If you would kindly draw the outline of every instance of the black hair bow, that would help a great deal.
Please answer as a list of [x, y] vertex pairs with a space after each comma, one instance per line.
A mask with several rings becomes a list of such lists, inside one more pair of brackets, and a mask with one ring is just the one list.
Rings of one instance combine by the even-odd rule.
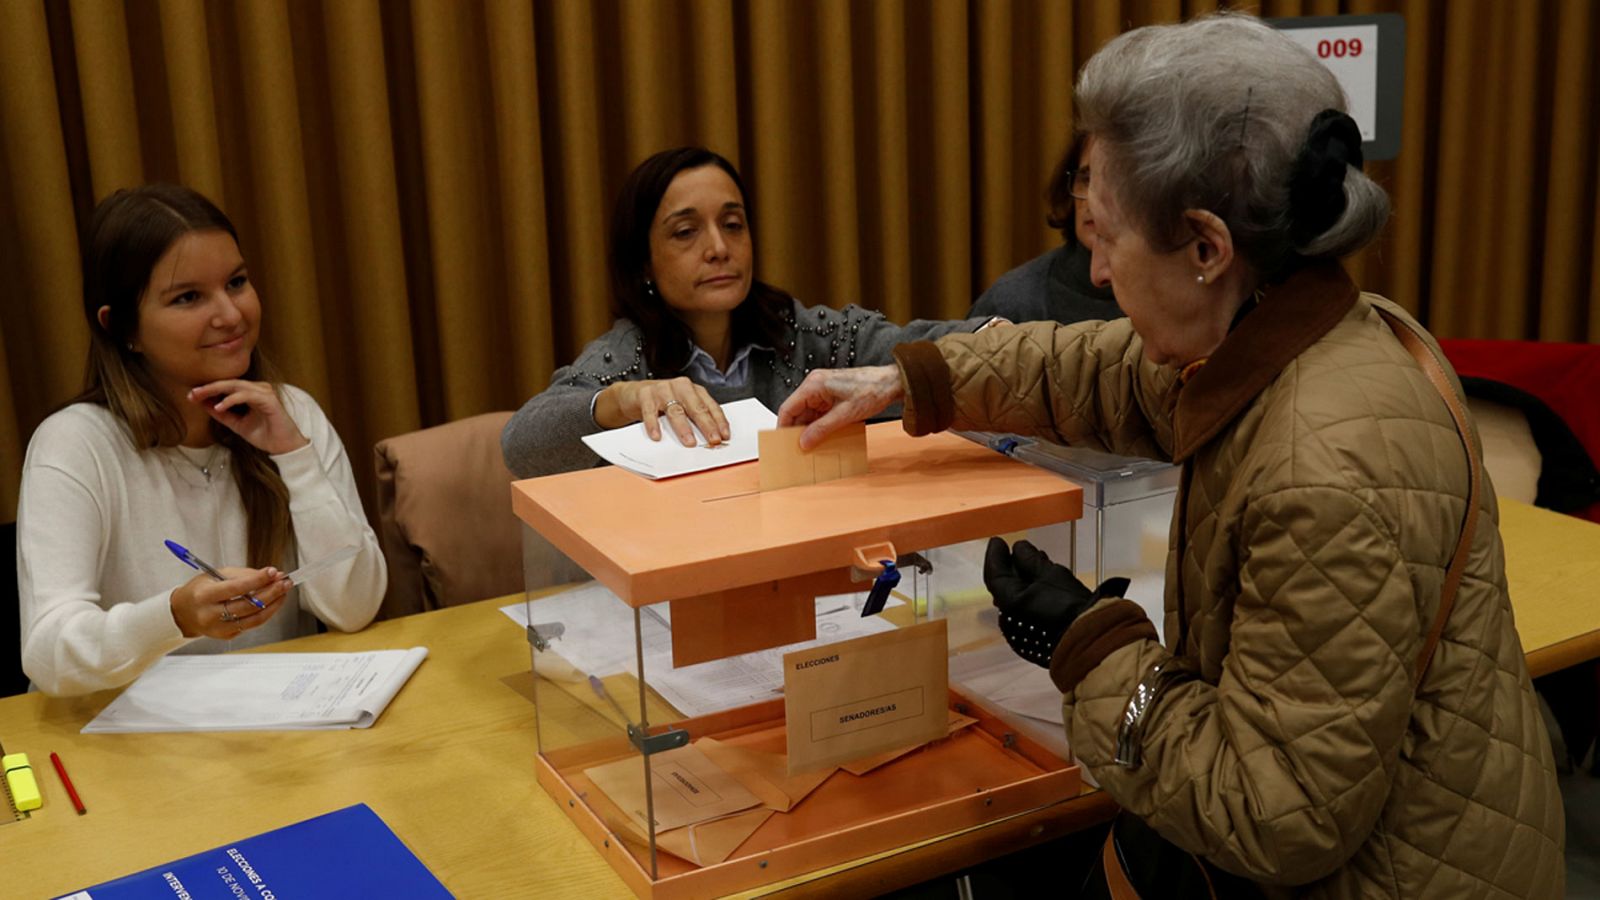
[[1343, 187], [1347, 166], [1362, 168], [1363, 162], [1361, 133], [1354, 120], [1344, 112], [1330, 108], [1322, 111], [1312, 120], [1307, 138], [1296, 160], [1290, 186], [1291, 238], [1295, 246], [1303, 246], [1328, 230], [1346, 210], [1347, 202]]

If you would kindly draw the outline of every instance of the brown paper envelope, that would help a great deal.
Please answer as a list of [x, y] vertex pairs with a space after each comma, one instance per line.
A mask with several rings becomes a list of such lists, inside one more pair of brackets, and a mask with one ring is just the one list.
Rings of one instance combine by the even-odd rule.
[[839, 429], [810, 451], [800, 451], [799, 439], [804, 427], [781, 428], [758, 433], [759, 482], [762, 492], [797, 485], [812, 484], [867, 473], [866, 424], [856, 423]]
[[723, 743], [709, 737], [697, 740], [693, 745], [702, 750], [708, 758], [737, 779], [769, 808], [786, 813], [834, 773], [835, 767], [829, 767], [813, 772], [797, 775], [788, 775], [786, 756]]
[[[921, 748], [914, 746], [907, 747], [860, 759], [845, 764], [839, 767], [855, 776], [861, 776], [872, 770]], [[946, 736], [952, 735], [978, 721], [974, 718], [949, 710], [949, 724]]]
[[[721, 817], [759, 805], [760, 800], [693, 746], [685, 746], [650, 756], [656, 828], [657, 832]], [[585, 775], [642, 830], [646, 829], [646, 805], [642, 763], [639, 757], [631, 757], [584, 770]]]
[[725, 861], [773, 814], [773, 809], [759, 808], [725, 817], [658, 833], [657, 848], [701, 866], [711, 865]]
[[935, 621], [785, 654], [784, 659], [786, 735], [789, 773], [813, 771], [889, 750], [920, 745], [948, 733], [948, 677], [946, 621]]

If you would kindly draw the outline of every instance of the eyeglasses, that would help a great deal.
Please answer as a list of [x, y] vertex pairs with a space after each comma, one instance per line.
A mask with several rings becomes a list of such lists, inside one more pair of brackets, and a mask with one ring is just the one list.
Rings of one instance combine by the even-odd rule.
[[1086, 168], [1080, 168], [1069, 171], [1069, 194], [1074, 200], [1086, 201], [1090, 183], [1090, 170]]

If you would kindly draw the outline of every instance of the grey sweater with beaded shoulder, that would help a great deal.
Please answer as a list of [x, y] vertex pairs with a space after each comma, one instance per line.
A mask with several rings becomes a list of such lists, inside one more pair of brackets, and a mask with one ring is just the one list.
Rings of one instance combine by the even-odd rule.
[[[641, 332], [631, 320], [621, 319], [605, 334], [588, 344], [572, 364], [556, 370], [547, 389], [529, 399], [506, 425], [500, 442], [508, 468], [519, 477], [534, 477], [601, 465], [601, 460], [580, 439], [602, 430], [592, 419], [591, 404], [596, 394], [614, 382], [677, 377], [680, 373], [651, 373], [644, 361]], [[893, 347], [902, 342], [930, 340], [955, 331], [974, 331], [990, 317], [948, 321], [917, 320], [899, 327], [880, 314], [854, 305], [838, 310], [827, 307], [806, 307], [795, 301], [785, 347], [751, 349], [748, 380], [737, 386], [704, 386], [713, 399], [722, 404], [755, 397], [775, 412], [811, 369], [889, 364]], [[884, 414], [898, 416], [898, 408]]]

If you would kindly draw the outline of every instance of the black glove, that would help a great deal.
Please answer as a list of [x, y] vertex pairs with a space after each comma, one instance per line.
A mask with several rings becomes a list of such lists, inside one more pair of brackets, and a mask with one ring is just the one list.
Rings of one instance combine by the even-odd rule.
[[1012, 649], [1025, 660], [1047, 668], [1057, 645], [1074, 620], [1101, 598], [1123, 596], [1130, 583], [1128, 578], [1109, 578], [1093, 591], [1080, 582], [1068, 568], [1052, 562], [1047, 555], [1024, 539], [1010, 548], [998, 537], [989, 539], [982, 576], [998, 610], [1000, 630]]

